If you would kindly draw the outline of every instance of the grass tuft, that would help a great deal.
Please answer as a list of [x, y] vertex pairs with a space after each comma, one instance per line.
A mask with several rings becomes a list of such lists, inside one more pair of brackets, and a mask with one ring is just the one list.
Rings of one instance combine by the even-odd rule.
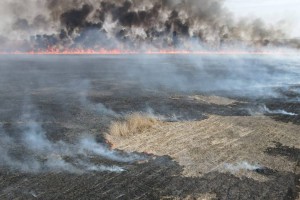
[[126, 117], [125, 121], [121, 122], [113, 122], [111, 126], [110, 125], [109, 133], [114, 136], [119, 136], [124, 137], [133, 135], [138, 134], [150, 128], [159, 123], [159, 120], [155, 118], [145, 114], [139, 113], [134, 113]]

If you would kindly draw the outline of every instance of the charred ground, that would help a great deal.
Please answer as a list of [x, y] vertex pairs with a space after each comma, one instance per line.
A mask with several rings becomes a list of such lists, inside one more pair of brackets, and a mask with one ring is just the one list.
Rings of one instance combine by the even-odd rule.
[[[20, 160], [26, 160], [27, 152], [22, 149], [21, 134], [26, 127], [26, 120], [19, 118], [27, 112], [38, 116], [37, 120], [51, 142], [63, 141], [67, 143], [75, 143], [77, 138], [86, 134], [95, 136], [98, 143], [107, 146], [105, 135], [113, 121], [123, 120], [125, 115], [135, 112], [142, 112], [164, 117], [166, 124], [204, 121], [212, 116], [229, 117], [250, 117], [255, 114], [265, 115], [286, 127], [291, 123], [294, 131], [299, 125], [300, 85], [259, 87], [249, 87], [255, 83], [272, 83], [283, 75], [288, 75], [293, 78], [300, 76], [297, 72], [279, 68], [283, 62], [269, 63], [263, 59], [245, 58], [234, 64], [235, 58], [219, 58], [205, 57], [200, 60], [190, 59], [185, 61], [170, 55], [163, 59], [154, 57], [145, 61], [135, 57], [88, 56], [76, 57], [69, 56], [37, 57], [25, 56], [27, 57], [1, 57], [0, 70], [1, 74], [0, 119], [3, 131], [16, 141], [16, 147], [9, 147], [9, 155]], [[146, 157], [147, 162], [137, 162], [123, 163], [99, 156], [93, 156], [80, 159], [97, 164], [116, 165], [124, 167], [126, 171], [120, 173], [108, 172], [91, 172], [80, 174], [52, 170], [33, 173], [24, 172], [2, 165], [0, 172], [0, 198], [5, 199], [133, 199], [195, 199], [297, 199], [299, 190], [299, 141], [292, 143], [295, 131], [289, 136], [288, 128], [282, 139], [286, 144], [278, 144], [281, 140], [279, 135], [268, 140], [278, 142], [274, 144], [268, 143], [260, 152], [271, 159], [275, 157], [282, 162], [287, 158], [294, 166], [294, 170], [278, 170], [275, 164], [249, 173], [267, 178], [262, 180], [229, 172], [213, 171], [197, 176], [183, 176], [184, 167], [171, 155], [158, 155], [139, 152], [138, 154]], [[270, 111], [283, 110], [296, 114], [292, 116], [270, 113], [260, 108], [264, 104]], [[74, 158], [65, 156], [64, 161], [72, 163]], [[250, 128], [257, 124], [245, 124]], [[127, 153], [116, 149], [122, 155]], [[246, 138], [243, 142], [251, 142]], [[40, 160], [46, 159], [39, 155]], [[200, 62], [205, 63], [199, 67]], [[262, 73], [257, 75], [257, 70]]]

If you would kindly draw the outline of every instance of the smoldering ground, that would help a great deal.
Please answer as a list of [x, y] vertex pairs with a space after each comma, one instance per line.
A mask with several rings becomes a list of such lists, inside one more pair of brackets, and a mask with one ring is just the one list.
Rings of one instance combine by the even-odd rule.
[[63, 49], [85, 48], [98, 49], [137, 49], [141, 50], [174, 48], [185, 49], [207, 49], [237, 48], [270, 46], [299, 48], [299, 41], [289, 37], [284, 27], [279, 24], [275, 26], [268, 25], [259, 19], [235, 19], [231, 13], [225, 8], [223, 0], [204, 0], [198, 1], [192, 0], [164, 1], [156, 0], [147, 1], [131, 0], [122, 1], [92, 0], [71, 0], [65, 1], [49, 0], [45, 1], [29, 0], [20, 2], [6, 0], [1, 3], [3, 17], [1, 38], [3, 50], [19, 50], [23, 51], [36, 50], [45, 50], [50, 48]]
[[[260, 182], [250, 178], [241, 179], [235, 176], [236, 171], [245, 170], [264, 172], [263, 165], [257, 165], [255, 160], [241, 163], [230, 160], [227, 166], [231, 174], [213, 172], [206, 174], [201, 178], [186, 178], [182, 176], [182, 168], [168, 156], [160, 156], [114, 150], [106, 143], [105, 135], [115, 121], [122, 123], [128, 115], [138, 112], [164, 122], [198, 120], [207, 119], [210, 115], [233, 116], [248, 116], [250, 109], [284, 122], [300, 123], [299, 88], [300, 66], [298, 57], [250, 56], [210, 56], [180, 55], [144, 56], [137, 55], [99, 56], [11, 56], [0, 56], [0, 143], [1, 187], [0, 197], [15, 198], [19, 197], [58, 198], [68, 197], [78, 199], [88, 196], [96, 199], [123, 198], [157, 198], [170, 195], [181, 198], [200, 193], [216, 193], [218, 198], [240, 199], [242, 194], [244, 198], [269, 197], [273, 199], [296, 197], [297, 175], [292, 172], [274, 172], [267, 182]], [[237, 47], [242, 48], [265, 46], [271, 51], [273, 46], [298, 47], [298, 40], [290, 41], [281, 28], [268, 26], [259, 20], [252, 19], [244, 20], [235, 19], [223, 7], [222, 1], [109, 1], [79, 0], [61, 1], [51, 0], [43, 1], [31, 0], [20, 2], [5, 0], [0, 3], [1, 12], [4, 16], [1, 22], [1, 33], [2, 51], [60, 49], [84, 48], [101, 49], [137, 49], [141, 51], [151, 49], [192, 49]], [[266, 147], [272, 157], [279, 154], [289, 158], [292, 154], [297, 159], [297, 149], [288, 146], [271, 148]], [[215, 101], [199, 100], [198, 96], [219, 96], [228, 101], [226, 103]], [[137, 135], [141, 129], [136, 129]]]
[[[123, 120], [128, 115], [134, 112], [146, 113], [150, 116], [162, 121], [195, 120], [204, 119], [206, 114], [229, 115], [249, 115], [249, 108], [262, 114], [281, 115], [290, 115], [298, 120], [299, 110], [290, 108], [286, 111], [282, 104], [270, 107], [268, 102], [291, 98], [284, 91], [298, 91], [300, 72], [297, 58], [252, 57], [194, 56], [99, 56], [42, 56], [38, 57], [30, 56], [10, 56], [1, 58], [1, 118], [2, 124], [1, 137], [1, 165], [17, 170], [33, 172], [54, 171], [80, 172], [101, 170], [121, 171], [120, 162], [129, 162], [143, 159], [143, 156], [110, 150], [103, 140], [98, 142], [94, 139], [95, 135], [101, 135], [107, 131], [112, 121]], [[229, 105], [205, 104], [191, 100], [188, 96], [199, 95], [217, 95], [234, 99], [238, 102]], [[89, 157], [94, 157], [109, 160], [108, 165], [104, 162], [96, 163], [91, 162]], [[24, 148], [23, 155], [14, 154]], [[294, 93], [293, 100], [300, 93]]]
[[[187, 188], [181, 194], [186, 196], [201, 193], [217, 193], [219, 198], [227, 196], [238, 199], [237, 190], [246, 191], [248, 196], [261, 196], [266, 194], [274, 199], [287, 195], [295, 195], [295, 173], [275, 172], [270, 175], [268, 182], [260, 182], [250, 178], [243, 179], [235, 177], [239, 171], [268, 172], [261, 163], [259, 166], [254, 158], [246, 163], [228, 161], [228, 168], [233, 168], [225, 173], [211, 172], [201, 178], [190, 178], [182, 177], [183, 168], [167, 156], [161, 156], [132, 153], [111, 149], [104, 139], [104, 134], [108, 133], [110, 125], [115, 121], [122, 122], [127, 115], [137, 112], [153, 116], [158, 120], [172, 121], [172, 116], [178, 116], [177, 120], [199, 120], [206, 119], [207, 115], [238, 116], [250, 115], [247, 108], [255, 108], [265, 104], [270, 111], [283, 110], [300, 115], [299, 102], [293, 102], [291, 108], [287, 100], [299, 97], [299, 62], [297, 58], [288, 57], [250, 56], [243, 57], [213, 56], [141, 56], [20, 56], [0, 56], [0, 116], [1, 128], [0, 153], [1, 175], [4, 179], [0, 197], [47, 197], [52, 198], [57, 197], [82, 198], [87, 197], [116, 198], [123, 195], [134, 198], [138, 195], [147, 198], [158, 198], [165, 195], [176, 195], [173, 191], [181, 191], [182, 185]], [[192, 96], [210, 96], [216, 95], [231, 100], [225, 103], [199, 101]], [[288, 116], [294, 119], [282, 117], [289, 122], [299, 122], [299, 116]], [[227, 192], [223, 189], [224, 185], [229, 188]]]
[[51, 141], [48, 137], [46, 132], [42, 126], [43, 122], [38, 119], [39, 115], [36, 109], [32, 106], [31, 102], [26, 101], [25, 109], [16, 126], [17, 131], [13, 134], [4, 130], [5, 124], [2, 123], [0, 131], [1, 137], [1, 148], [0, 165], [3, 167], [8, 167], [9, 169], [24, 172], [36, 173], [57, 172], [80, 173], [94, 172], [97, 171], [122, 172], [126, 169], [115, 164], [107, 165], [94, 163], [89, 160], [93, 157], [96, 157], [111, 161], [117, 161], [114, 163], [129, 163], [146, 159], [146, 157], [136, 154], [127, 154], [111, 150], [107, 144], [97, 142], [93, 136], [83, 133], [80, 138], [76, 138], [77, 142], [72, 144], [62, 140], [56, 141]]

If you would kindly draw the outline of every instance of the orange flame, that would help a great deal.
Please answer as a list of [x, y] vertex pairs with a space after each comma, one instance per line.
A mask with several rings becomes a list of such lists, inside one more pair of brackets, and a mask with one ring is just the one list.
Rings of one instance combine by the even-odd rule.
[[88, 49], [69, 49], [65, 50], [51, 49], [46, 49], [48, 50], [30, 51], [24, 52], [20, 51], [8, 52], [0, 52], [0, 54], [4, 54], [23, 55], [111, 55], [130, 54], [136, 54], [136, 52], [130, 51], [124, 51], [116, 49], [110, 50], [102, 49], [98, 50]]

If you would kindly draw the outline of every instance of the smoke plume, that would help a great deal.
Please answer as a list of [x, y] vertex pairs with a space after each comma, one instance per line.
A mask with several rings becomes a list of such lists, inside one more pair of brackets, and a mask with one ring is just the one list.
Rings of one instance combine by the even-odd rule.
[[160, 49], [177, 48], [184, 49], [199, 48], [219, 49], [227, 47], [244, 46], [258, 47], [265, 46], [286, 46], [300, 48], [300, 42], [296, 39], [290, 39], [280, 27], [268, 25], [259, 19], [235, 19], [232, 15], [224, 6], [224, 0], [152, 0], [148, 1], [142, 0], [126, 0], [122, 1], [112, 0], [68, 0], [64, 1], [52, 0], [41, 1], [37, 0], [17, 1], [10, 1], [6, 0], [0, 3], [3, 15], [5, 19], [0, 25], [3, 29], [0, 39], [4, 45], [1, 50], [10, 50], [15, 49], [23, 51], [53, 49], [61, 50], [66, 49], [125, 49]]
[[263, 114], [268, 115], [279, 115], [294, 116], [298, 116], [298, 114], [293, 112], [289, 112], [285, 110], [281, 109], [279, 109], [273, 110], [269, 108], [265, 105], [260, 105], [256, 108], [248, 109], [249, 114], [254, 115], [259, 115]]
[[284, 110], [279, 109], [275, 110], [271, 110], [266, 106], [264, 104], [263, 109], [264, 113], [269, 114], [277, 114], [286, 115], [293, 116], [297, 116], [298, 114], [290, 112], [288, 112]]
[[0, 124], [0, 145], [0, 166], [3, 167], [9, 168], [10, 170], [33, 173], [56, 172], [83, 173], [95, 171], [123, 172], [125, 169], [116, 165], [109, 166], [92, 162], [90, 158], [95, 157], [123, 163], [129, 163], [146, 159], [138, 154], [121, 153], [110, 149], [106, 145], [96, 142], [95, 138], [87, 135], [78, 139], [76, 143], [73, 144], [62, 141], [54, 142], [47, 138], [47, 135], [38, 119], [38, 112], [29, 104], [27, 104], [21, 119], [23, 125], [20, 125], [19, 130], [19, 134], [15, 135], [10, 135], [2, 128], [4, 124]]
[[234, 173], [239, 171], [242, 170], [248, 170], [252, 171], [257, 170], [262, 168], [262, 167], [258, 165], [254, 165], [250, 164], [246, 161], [242, 161], [244, 162], [240, 162], [235, 164], [231, 164], [225, 163], [224, 166], [225, 169]]

